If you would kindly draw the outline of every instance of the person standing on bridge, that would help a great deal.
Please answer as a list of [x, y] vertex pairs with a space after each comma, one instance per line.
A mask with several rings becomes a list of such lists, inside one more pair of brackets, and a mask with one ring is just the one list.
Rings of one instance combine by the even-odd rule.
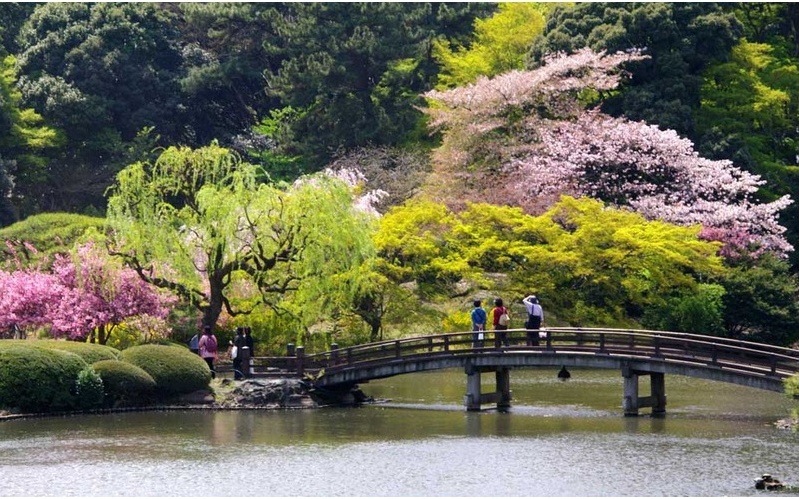
[[538, 331], [543, 323], [544, 315], [543, 310], [537, 297], [533, 293], [522, 300], [527, 310], [528, 319], [524, 326], [528, 330], [527, 335], [527, 346], [537, 346], [539, 343], [539, 331]]
[[471, 312], [471, 316], [473, 336], [473, 347], [475, 348], [483, 346], [483, 337], [487, 320], [487, 314], [481, 305], [481, 300], [476, 300], [472, 303], [474, 307]]
[[507, 335], [507, 331], [509, 326], [510, 316], [509, 309], [503, 305], [503, 301], [500, 297], [494, 300], [495, 306], [492, 311], [493, 317], [493, 328], [497, 333], [497, 340], [505, 346], [510, 346]]

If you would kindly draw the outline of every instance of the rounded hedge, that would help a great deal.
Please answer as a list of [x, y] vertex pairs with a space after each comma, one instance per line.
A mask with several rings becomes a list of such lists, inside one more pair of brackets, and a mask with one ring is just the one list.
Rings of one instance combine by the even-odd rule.
[[89, 366], [82, 358], [72, 352], [33, 347], [17, 343], [0, 348], [0, 407], [22, 412], [47, 412], [74, 409], [78, 404], [76, 385], [79, 373]]
[[117, 360], [103, 360], [92, 364], [92, 368], [97, 372], [102, 380], [105, 394], [104, 405], [108, 407], [117, 407], [146, 405], [151, 401], [156, 389], [156, 383], [152, 376], [139, 367], [130, 363]]
[[74, 353], [78, 355], [90, 364], [103, 360], [117, 360], [120, 352], [117, 349], [104, 345], [81, 342], [57, 340], [37, 340], [31, 345], [37, 347], [62, 350]]
[[102, 380], [97, 372], [90, 366], [86, 366], [78, 375], [76, 382], [76, 386], [77, 408], [85, 410], [101, 407], [104, 401], [104, 388]]
[[119, 359], [139, 367], [152, 376], [156, 384], [156, 394], [162, 397], [167, 397], [190, 393], [202, 389], [207, 388], [211, 379], [211, 374], [207, 365], [200, 357], [183, 347], [168, 346], [151, 344], [132, 347], [122, 351]]

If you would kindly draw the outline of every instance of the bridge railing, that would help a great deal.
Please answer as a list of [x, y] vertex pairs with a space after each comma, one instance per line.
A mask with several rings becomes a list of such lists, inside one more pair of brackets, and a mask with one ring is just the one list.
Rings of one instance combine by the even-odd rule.
[[306, 355], [300, 349], [294, 357], [269, 358], [270, 364], [298, 374], [393, 362], [440, 356], [483, 354], [497, 350], [512, 352], [537, 352], [543, 355], [555, 353], [573, 352], [586, 355], [623, 355], [628, 357], [666, 360], [688, 364], [711, 365], [752, 374], [786, 377], [799, 371], [799, 351], [792, 349], [726, 338], [705, 336], [687, 333], [637, 330], [586, 328], [542, 328], [532, 343], [528, 341], [528, 331], [521, 329], [507, 330], [509, 346], [502, 345], [495, 331], [485, 331], [483, 341], [475, 344], [472, 332], [447, 333], [384, 341], [335, 349], [330, 351]]

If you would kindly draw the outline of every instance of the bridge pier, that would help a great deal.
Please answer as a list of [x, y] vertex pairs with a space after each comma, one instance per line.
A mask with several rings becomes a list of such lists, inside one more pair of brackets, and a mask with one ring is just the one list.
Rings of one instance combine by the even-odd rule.
[[[622, 375], [624, 379], [624, 391], [622, 403], [624, 416], [639, 416], [639, 408], [652, 407], [652, 416], [660, 416], [665, 415], [666, 404], [665, 383], [665, 374], [661, 372], [652, 372], [636, 370], [632, 369], [629, 365], [622, 365]], [[650, 396], [639, 397], [639, 376], [649, 376], [650, 380]]]
[[[496, 403], [497, 409], [506, 409], [510, 407], [511, 396], [510, 385], [510, 368], [486, 367], [481, 368], [467, 364], [465, 371], [467, 376], [467, 391], [464, 397], [464, 401], [467, 411], [480, 411], [483, 404]], [[481, 393], [481, 378], [482, 372], [490, 372], [495, 371], [496, 391], [491, 393]]]

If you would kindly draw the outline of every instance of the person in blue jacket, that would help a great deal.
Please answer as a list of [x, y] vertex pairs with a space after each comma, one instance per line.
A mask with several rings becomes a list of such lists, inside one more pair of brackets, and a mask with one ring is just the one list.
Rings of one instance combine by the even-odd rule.
[[487, 320], [487, 312], [482, 308], [480, 300], [476, 300], [472, 303], [474, 307], [471, 312], [471, 316], [473, 336], [473, 347], [483, 347], [483, 331], [485, 331], [485, 327]]

